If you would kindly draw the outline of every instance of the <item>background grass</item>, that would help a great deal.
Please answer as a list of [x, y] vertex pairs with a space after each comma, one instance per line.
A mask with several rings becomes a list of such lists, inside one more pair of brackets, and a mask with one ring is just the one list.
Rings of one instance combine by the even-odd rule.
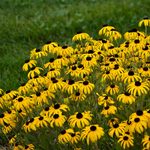
[[61, 44], [69, 44], [73, 35], [78, 31], [83, 31], [88, 33], [95, 38], [99, 38], [97, 33], [103, 24], [107, 24], [115, 26], [118, 30], [122, 33], [133, 28], [137, 27], [138, 22], [145, 16], [149, 16], [149, 12], [150, 0], [120, 0], [122, 1], [114, 0], [0, 0], [0, 88], [3, 88], [4, 90], [13, 89], [17, 88], [24, 79], [25, 75], [21, 69], [21, 68], [24, 63], [25, 59], [29, 57], [29, 51], [36, 47], [37, 48], [41, 46], [49, 40], [56, 41]]

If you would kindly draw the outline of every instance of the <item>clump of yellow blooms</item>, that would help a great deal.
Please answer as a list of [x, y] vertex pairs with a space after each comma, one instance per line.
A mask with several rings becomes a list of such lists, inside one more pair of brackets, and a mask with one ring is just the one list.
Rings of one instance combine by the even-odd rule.
[[150, 109], [149, 105], [150, 101], [150, 35], [148, 35], [148, 28], [150, 25], [150, 19], [145, 18], [139, 22], [139, 26], [145, 25], [145, 32], [134, 29], [122, 34], [114, 27], [109, 25], [104, 25], [99, 31], [99, 35], [104, 37], [104, 39], [96, 40], [87, 33], [80, 32], [73, 36], [72, 41], [75, 46], [67, 45], [60, 46], [57, 42], [48, 42], [39, 49], [35, 48], [31, 51], [29, 58], [22, 66], [22, 70], [26, 72], [27, 77], [25, 83], [21, 83], [17, 89], [13, 90], [4, 91], [0, 88], [0, 134], [9, 148], [14, 150], [55, 149], [104, 149], [110, 149], [117, 146], [121, 149], [128, 149], [130, 148], [147, 150], [150, 149]]

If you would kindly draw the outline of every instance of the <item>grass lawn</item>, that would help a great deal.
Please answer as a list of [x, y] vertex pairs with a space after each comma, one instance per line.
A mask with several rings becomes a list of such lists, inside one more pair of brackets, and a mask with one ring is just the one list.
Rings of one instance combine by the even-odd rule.
[[78, 31], [83, 31], [88, 33], [95, 38], [99, 38], [97, 32], [101, 28], [103, 24], [107, 24], [115, 26], [121, 33], [123, 33], [128, 30], [137, 27], [137, 23], [145, 16], [149, 16], [149, 12], [150, 0], [120, 0], [122, 1], [114, 0], [1, 0], [0, 3], [0, 69], [0, 88], [5, 90], [17, 88], [24, 79], [25, 75], [21, 69], [22, 66], [29, 55], [29, 51], [36, 47], [37, 48], [41, 46], [49, 40], [56, 41], [61, 44], [66, 44], [70, 43], [73, 35]]

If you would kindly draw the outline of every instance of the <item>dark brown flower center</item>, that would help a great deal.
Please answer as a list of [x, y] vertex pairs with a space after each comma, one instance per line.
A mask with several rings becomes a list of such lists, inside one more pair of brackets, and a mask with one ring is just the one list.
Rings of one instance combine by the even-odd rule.
[[63, 136], [66, 132], [66, 130], [63, 130], [60, 132]]
[[74, 66], [73, 65], [72, 70], [76, 70], [77, 68], [78, 67]]
[[4, 116], [4, 114], [0, 114], [0, 118], [3, 118]]
[[25, 149], [28, 149], [30, 147], [27, 145], [26, 144]]
[[79, 63], [78, 68], [83, 68], [84, 67], [81, 63], [80, 65]]
[[41, 115], [39, 118], [39, 120], [43, 120], [44, 119]]
[[18, 99], [18, 102], [22, 102], [23, 100], [22, 96], [21, 98], [20, 96]]
[[95, 131], [96, 130], [96, 126], [91, 126], [90, 129], [91, 131]]
[[60, 108], [60, 104], [55, 104], [54, 107], [54, 109], [59, 109]]
[[134, 72], [133, 71], [129, 71], [128, 74], [129, 76], [133, 76], [134, 74]]
[[37, 52], [38, 52], [42, 51], [39, 49], [34, 50]]
[[90, 83], [88, 81], [84, 81], [83, 84], [84, 85], [88, 85]]
[[78, 92], [75, 93], [76, 96], [80, 96], [80, 93]]
[[123, 140], [127, 141], [125, 140], [128, 140], [128, 136], [124, 136], [123, 139]]
[[142, 116], [143, 115], [143, 111], [141, 110], [137, 110], [136, 113], [138, 116]]
[[27, 63], [31, 60], [28, 59], [24, 61], [26, 62], [24, 63]]
[[93, 58], [90, 57], [86, 57], [86, 60], [89, 61]]
[[62, 46], [63, 49], [65, 49], [69, 46], [64, 45], [66, 46]]
[[57, 58], [60, 59], [63, 57], [60, 55], [58, 55]]
[[143, 69], [144, 71], [148, 71], [148, 67], [144, 67]]
[[135, 123], [140, 122], [140, 118], [135, 118], [134, 121], [137, 122]]
[[109, 106], [104, 107], [105, 110], [108, 110], [109, 108]]
[[115, 58], [110, 58], [109, 61], [114, 62], [115, 60]]
[[93, 50], [89, 50], [88, 53], [91, 54], [95, 52]]
[[81, 119], [83, 117], [82, 113], [78, 113], [76, 116], [76, 118]]
[[109, 86], [112, 88], [115, 88], [115, 85], [113, 84]]
[[54, 58], [50, 58], [49, 62], [52, 62], [50, 63], [54, 62], [55, 59]]
[[49, 111], [49, 107], [47, 107], [43, 110], [48, 111]]
[[106, 71], [106, 74], [110, 74], [110, 71]]
[[118, 128], [119, 126], [119, 124], [113, 124], [114, 129], [115, 128]]
[[135, 40], [134, 41], [135, 45], [136, 44], [141, 42], [137, 39]]
[[72, 81], [71, 78], [68, 82], [69, 85], [71, 85], [75, 83], [73, 79]]
[[36, 92], [36, 96], [40, 96], [42, 94], [40, 92]]
[[119, 69], [119, 65], [117, 63], [114, 67], [115, 70]]
[[125, 92], [124, 95], [129, 96], [131, 95], [129, 92]]
[[141, 82], [137, 81], [135, 82], [135, 86], [140, 86], [141, 84]]
[[54, 114], [53, 117], [55, 119], [59, 118], [59, 115], [58, 114]]
[[71, 137], [74, 137], [75, 135], [75, 133], [71, 133]]
[[52, 68], [51, 67], [50, 71], [54, 71], [56, 69]]

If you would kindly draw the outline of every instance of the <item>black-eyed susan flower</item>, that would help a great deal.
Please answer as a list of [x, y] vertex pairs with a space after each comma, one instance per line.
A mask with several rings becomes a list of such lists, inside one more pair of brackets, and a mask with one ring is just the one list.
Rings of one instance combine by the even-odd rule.
[[37, 131], [36, 130], [36, 124], [34, 118], [29, 119], [31, 120], [26, 121], [26, 123], [22, 126], [24, 127], [22, 127], [25, 132]]
[[58, 114], [64, 112], [66, 112], [70, 110], [68, 106], [65, 104], [61, 104], [57, 103], [55, 104], [51, 104], [53, 105], [49, 107], [48, 117], [49, 116], [50, 116], [54, 114]]
[[70, 142], [71, 138], [72, 138], [71, 135], [72, 134], [74, 133], [74, 130], [70, 128], [71, 129], [63, 130], [62, 130], [58, 136], [58, 142], [62, 144], [66, 144], [66, 143]]
[[146, 128], [147, 130], [147, 118], [142, 117], [138, 116], [137, 117], [133, 117], [128, 120], [132, 122], [132, 125], [130, 126], [134, 131], [135, 133], [135, 131], [139, 133], [145, 132], [144, 131]]
[[13, 150], [24, 150], [24, 146], [20, 144], [16, 143], [13, 147]]
[[122, 123], [118, 124], [120, 123], [116, 123], [112, 125], [114, 126], [110, 128], [108, 132], [109, 136], [114, 137], [112, 136], [116, 136], [119, 137], [124, 131], [124, 125]]
[[90, 94], [93, 90], [95, 86], [94, 84], [89, 82], [90, 81], [84, 80], [86, 81], [79, 81], [79, 91], [80, 91], [85, 94]]
[[54, 126], [61, 127], [62, 127], [65, 122], [67, 118], [66, 116], [62, 115], [62, 113], [56, 113], [52, 115], [49, 119], [50, 126], [53, 128]]
[[115, 114], [117, 110], [117, 107], [113, 105], [109, 105], [105, 106], [101, 112], [101, 114], [105, 116], [106, 117], [107, 117], [112, 114]]
[[50, 78], [55, 78], [59, 76], [60, 76], [60, 69], [52, 68], [48, 70], [50, 71], [47, 72], [47, 77]]
[[137, 81], [140, 81], [141, 79], [141, 77], [137, 75], [138, 74], [133, 71], [133, 70], [129, 70], [128, 72], [123, 73], [121, 79], [122, 79], [124, 83], [129, 83]]
[[1, 113], [0, 116], [0, 125], [4, 125], [4, 123], [9, 123], [10, 119], [11, 118], [7, 117], [8, 116], [4, 113]]
[[138, 71], [141, 75], [143, 77], [149, 77], [150, 75], [150, 69], [149, 68], [145, 66], [146, 67], [139, 68]]
[[51, 80], [50, 80], [48, 89], [54, 89], [56, 92], [58, 89], [62, 89], [62, 88], [64, 85], [65, 84], [61, 78], [51, 78]]
[[108, 86], [107, 86], [105, 91], [107, 91], [105, 92], [111, 95], [116, 94], [119, 92], [119, 86], [115, 85], [116, 84], [112, 84]]
[[138, 93], [139, 96], [143, 94], [147, 94], [149, 90], [149, 86], [147, 82], [135, 81], [136, 82], [132, 82], [127, 86], [127, 90], [134, 96], [136, 96]]
[[130, 94], [130, 93], [126, 91], [127, 92], [122, 93], [124, 94], [120, 94], [117, 96], [117, 100], [120, 101], [125, 104], [130, 104], [134, 103], [136, 99], [135, 98], [135, 97]]
[[93, 124], [95, 125], [91, 125], [84, 128], [81, 133], [81, 138], [82, 140], [86, 139], [88, 146], [90, 143], [94, 143], [97, 142], [103, 135], [104, 137], [104, 132], [103, 128], [98, 125], [99, 124]]
[[44, 56], [47, 56], [47, 53], [46, 52], [41, 50], [41, 49], [34, 48], [34, 49], [30, 51], [30, 59], [37, 59]]
[[34, 118], [34, 120], [36, 127], [40, 127], [40, 128], [44, 127], [48, 127], [49, 119], [47, 116], [38, 116]]
[[70, 142], [72, 144], [77, 144], [80, 140], [81, 139], [80, 135], [81, 137], [80, 132], [73, 132], [75, 133], [71, 133], [71, 137]]
[[146, 59], [150, 56], [150, 46], [149, 45], [145, 45], [147, 46], [143, 46], [140, 50], [139, 48], [138, 54], [141, 58]]
[[63, 91], [67, 91], [69, 94], [73, 94], [73, 92], [78, 90], [78, 85], [79, 87], [78, 82], [75, 81], [71, 79], [70, 79], [66, 81], [66, 84], [64, 84], [63, 89]]
[[34, 150], [35, 148], [36, 147], [32, 144], [27, 144], [29, 145], [25, 145], [24, 148], [26, 150]]
[[138, 24], [140, 28], [143, 24], [145, 27], [150, 26], [150, 19], [148, 17], [144, 17], [139, 23], [140, 24]]
[[123, 150], [124, 149], [128, 148], [134, 145], [133, 139], [134, 139], [132, 135], [128, 134], [123, 134], [119, 136], [118, 144], [119, 142], [122, 148], [123, 146]]
[[85, 127], [85, 126], [90, 124], [90, 122], [92, 119], [92, 113], [91, 115], [90, 111], [86, 111], [81, 113], [80, 112], [76, 112], [75, 114], [70, 116], [68, 120], [69, 124], [72, 128], [76, 127], [81, 128]]
[[18, 89], [17, 88], [19, 95], [24, 94], [26, 94], [31, 91], [32, 85], [33, 84], [31, 84], [27, 82], [28, 83], [22, 83]]
[[40, 74], [43, 69], [40, 67], [32, 67], [28, 74], [28, 79], [30, 79], [36, 77], [36, 75], [40, 75]]
[[109, 32], [113, 29], [115, 29], [115, 27], [108, 25], [103, 25], [103, 26], [99, 31], [99, 35], [107, 35], [108, 33]]
[[28, 109], [30, 106], [31, 101], [29, 101], [29, 99], [25, 97], [22, 96], [18, 96], [14, 101], [14, 108], [17, 110], [24, 109]]
[[72, 41], [79, 41], [86, 40], [90, 39], [90, 38], [89, 34], [82, 32], [77, 32], [77, 34], [73, 36]]
[[86, 95], [83, 93], [79, 91], [76, 92], [72, 94], [71, 94], [69, 98], [73, 101], [82, 101], [86, 99]]
[[119, 123], [119, 119], [117, 118], [113, 118], [108, 121], [108, 125], [109, 127], [113, 127], [114, 124], [118, 124]]
[[4, 126], [2, 128], [2, 132], [5, 134], [7, 134], [13, 130], [16, 126], [16, 122], [14, 120], [10, 120], [8, 123], [4, 122]]
[[142, 140], [142, 144], [144, 148], [149, 149], [150, 149], [150, 136], [146, 134], [145, 134]]
[[54, 51], [54, 47], [58, 47], [58, 46], [57, 42], [55, 42], [47, 41], [49, 42], [45, 42], [47, 43], [42, 46], [42, 51], [49, 53], [56, 53]]
[[22, 66], [22, 70], [25, 71], [27, 71], [32, 68], [36, 66], [37, 62], [36, 60], [28, 60], [30, 59], [26, 60], [24, 65]]
[[98, 94], [99, 95], [98, 100], [98, 105], [103, 105], [105, 107], [109, 104], [114, 104], [114, 103], [113, 99], [109, 96], [105, 94], [101, 94], [103, 95], [101, 96]]
[[97, 61], [96, 57], [86, 56], [88, 57], [83, 58], [81, 62], [81, 64], [82, 64], [86, 67], [93, 67], [97, 66]]

